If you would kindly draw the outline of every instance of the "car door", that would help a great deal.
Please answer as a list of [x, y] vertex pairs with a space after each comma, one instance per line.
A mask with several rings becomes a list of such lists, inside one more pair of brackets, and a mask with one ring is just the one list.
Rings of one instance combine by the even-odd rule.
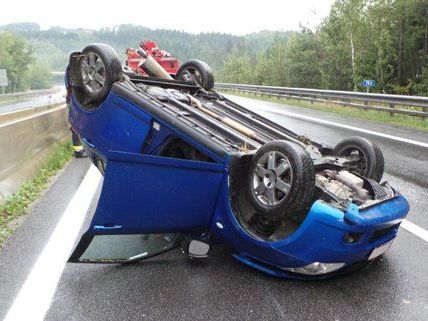
[[225, 174], [225, 168], [221, 164], [148, 155], [118, 152], [109, 152], [107, 164], [101, 193], [96, 209], [88, 230], [84, 234], [70, 258], [69, 262], [130, 262], [147, 258], [167, 251], [176, 247], [182, 233], [187, 232], [193, 233], [202, 232], [208, 228], [214, 211], [222, 179]]

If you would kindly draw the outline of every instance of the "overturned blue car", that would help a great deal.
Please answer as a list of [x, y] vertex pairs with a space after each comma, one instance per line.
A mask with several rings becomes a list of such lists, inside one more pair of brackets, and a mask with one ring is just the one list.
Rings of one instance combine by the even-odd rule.
[[278, 277], [314, 279], [336, 275], [358, 267], [377, 258], [387, 251], [396, 236], [400, 224], [409, 211], [409, 205], [404, 197], [386, 182], [381, 182], [385, 161], [379, 147], [365, 138], [357, 137], [345, 138], [333, 148], [299, 135], [235, 103], [213, 90], [214, 80], [211, 69], [202, 61], [190, 60], [182, 64], [175, 75], [169, 75], [142, 50], [137, 51], [142, 56], [140, 65], [149, 76], [141, 76], [122, 66], [114, 49], [104, 44], [94, 44], [71, 54], [65, 82], [69, 93], [69, 118], [73, 131], [78, 134], [93, 162], [104, 176], [101, 194], [89, 228], [84, 234], [70, 258], [70, 262], [111, 263], [133, 263], [181, 247], [189, 256], [197, 258], [207, 257], [211, 245], [226, 244], [237, 260], [261, 271]]

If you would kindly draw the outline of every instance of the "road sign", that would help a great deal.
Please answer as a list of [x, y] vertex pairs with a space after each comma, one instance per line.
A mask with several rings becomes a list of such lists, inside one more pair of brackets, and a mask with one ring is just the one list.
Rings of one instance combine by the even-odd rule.
[[375, 87], [376, 85], [376, 81], [374, 80], [363, 80], [363, 84], [362, 82], [363, 87], [367, 87], [367, 88], [371, 87]]
[[4, 87], [8, 86], [8, 80], [7, 76], [6, 69], [0, 69], [0, 87]]

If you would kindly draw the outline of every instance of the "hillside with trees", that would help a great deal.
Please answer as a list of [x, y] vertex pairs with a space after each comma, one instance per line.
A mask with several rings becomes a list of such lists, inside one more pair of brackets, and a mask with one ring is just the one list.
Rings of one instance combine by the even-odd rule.
[[9, 32], [0, 32], [0, 69], [6, 69], [9, 82], [9, 86], [6, 88], [6, 92], [15, 92], [24, 91], [32, 89], [40, 89], [52, 87], [52, 76], [51, 71], [48, 65], [42, 63], [34, 58], [31, 48], [25, 40]]
[[220, 33], [206, 33], [194, 34], [175, 30], [155, 29], [133, 25], [125, 25], [97, 30], [53, 28], [41, 30], [39, 25], [31, 23], [0, 26], [0, 35], [7, 30], [25, 39], [31, 47], [31, 55], [42, 65], [57, 71], [64, 70], [70, 52], [81, 49], [89, 43], [102, 42], [112, 45], [124, 60], [126, 48], [137, 46], [140, 40], [147, 39], [155, 40], [161, 48], [171, 52], [182, 61], [192, 58], [197, 58], [205, 61], [214, 68], [217, 81], [269, 85], [363, 91], [362, 84], [363, 79], [375, 79], [377, 84], [373, 91], [389, 93], [428, 95], [428, 0], [337, 0], [332, 6], [329, 14], [315, 31], [301, 26], [301, 31], [263, 31], [242, 36]]
[[121, 25], [110, 28], [103, 28], [99, 30], [69, 29], [54, 27], [47, 30], [41, 30], [39, 25], [30, 23], [3, 25], [0, 30], [8, 30], [26, 39], [34, 50], [34, 54], [37, 60], [47, 63], [54, 70], [61, 71], [67, 63], [68, 55], [73, 51], [80, 50], [89, 43], [99, 42], [106, 43], [115, 48], [121, 58], [125, 59], [125, 48], [138, 46], [139, 42], [146, 39], [155, 40], [161, 48], [171, 52], [181, 60], [196, 58], [206, 61], [215, 69], [222, 67], [224, 59], [231, 52], [237, 52], [248, 53], [254, 56], [265, 51], [273, 42], [276, 36], [285, 38], [294, 32], [285, 32], [263, 31], [245, 36], [238, 36], [221, 33], [206, 33], [194, 34], [175, 30], [157, 29], [151, 29], [146, 27], [133, 25]]
[[334, 3], [328, 16], [315, 31], [304, 28], [285, 40], [277, 38], [265, 54], [254, 57], [234, 53], [226, 59], [221, 75], [224, 81], [270, 85], [347, 90], [364, 90], [361, 83], [365, 79], [373, 79], [377, 81], [375, 91], [388, 93], [428, 95], [428, 0], [340, 0]]

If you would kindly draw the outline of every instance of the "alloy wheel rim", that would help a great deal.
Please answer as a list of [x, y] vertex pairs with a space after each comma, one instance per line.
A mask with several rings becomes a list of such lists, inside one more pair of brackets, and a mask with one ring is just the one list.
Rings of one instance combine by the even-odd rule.
[[263, 205], [266, 205], [271, 207], [276, 206], [282, 202], [287, 196], [290, 190], [293, 177], [293, 173], [290, 161], [288, 159], [283, 153], [276, 151], [271, 151], [262, 155], [257, 162], [253, 175], [253, 190], [256, 197]]
[[101, 57], [97, 54], [93, 52], [88, 52], [83, 58], [81, 64], [81, 70], [83, 85], [87, 91], [93, 94], [99, 93], [103, 88], [105, 84], [106, 80], [106, 70], [105, 65]]

